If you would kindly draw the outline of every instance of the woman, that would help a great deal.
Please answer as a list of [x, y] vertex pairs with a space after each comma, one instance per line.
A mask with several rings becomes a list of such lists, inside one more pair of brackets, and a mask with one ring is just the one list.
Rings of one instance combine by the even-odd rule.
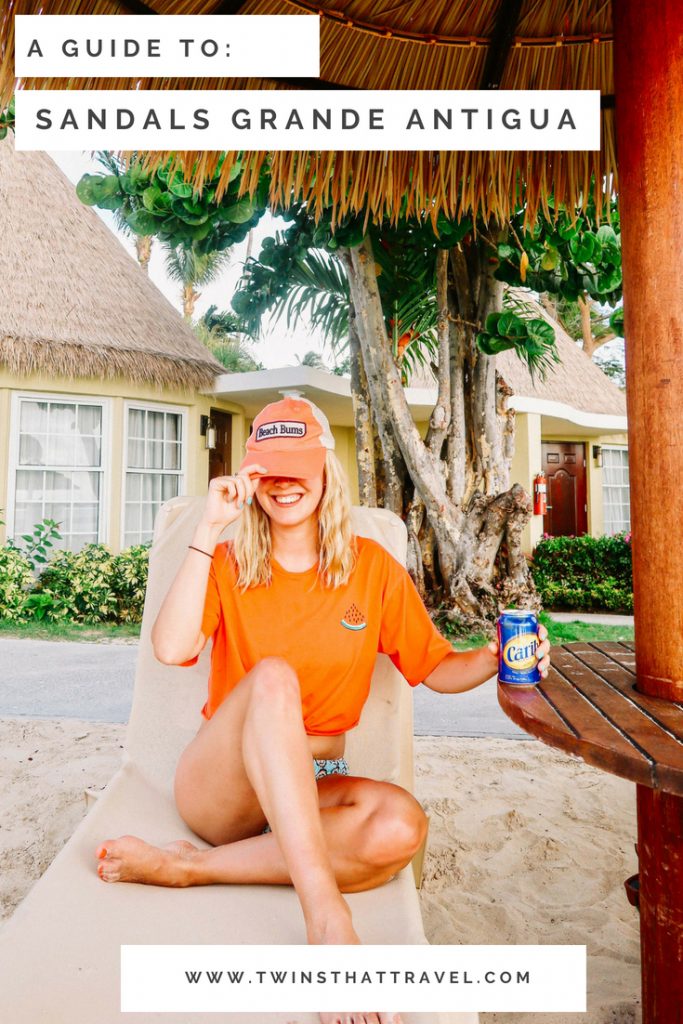
[[[193, 664], [210, 636], [213, 640], [209, 694], [199, 731], [180, 758], [175, 779], [175, 800], [183, 820], [213, 848], [203, 851], [184, 841], [161, 849], [129, 836], [107, 841], [97, 850], [99, 875], [106, 881], [131, 881], [170, 886], [222, 883], [293, 884], [301, 902], [309, 943], [358, 943], [349, 908], [341, 894], [381, 886], [408, 863], [424, 841], [427, 820], [418, 802], [399, 786], [351, 776], [344, 755], [345, 733], [358, 723], [378, 650], [387, 653], [412, 686], [422, 682], [434, 690], [450, 694], [471, 689], [497, 673], [497, 646], [457, 654], [434, 627], [407, 572], [376, 542], [351, 535], [349, 499], [326, 416], [306, 399], [290, 397], [266, 407], [256, 418], [238, 475], [212, 480], [204, 513], [180, 570], [162, 606], [151, 635], [155, 654], [165, 665]], [[323, 1014], [322, 1024], [390, 1024], [388, 1014]], [[239, 518], [235, 542], [218, 543], [223, 529]], [[538, 652], [541, 671], [546, 673], [548, 644], [543, 633]]]

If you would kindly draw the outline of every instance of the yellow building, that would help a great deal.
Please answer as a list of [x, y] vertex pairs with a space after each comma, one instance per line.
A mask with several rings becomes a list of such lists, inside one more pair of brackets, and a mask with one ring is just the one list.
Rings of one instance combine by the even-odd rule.
[[[299, 389], [326, 412], [336, 438], [338, 453], [356, 492], [356, 467], [350, 380], [311, 368], [300, 366], [227, 375], [96, 214], [78, 201], [72, 185], [46, 154], [16, 153], [7, 139], [0, 147], [0, 220], [4, 237], [0, 252], [0, 483], [0, 540], [28, 533], [44, 516], [59, 521], [64, 543], [75, 550], [94, 540], [116, 549], [151, 539], [154, 517], [162, 501], [181, 493], [204, 494], [211, 476], [232, 471], [239, 462], [252, 418], [265, 403], [278, 399], [283, 390]], [[555, 324], [561, 363], [544, 383], [533, 382], [522, 363], [509, 352], [497, 357], [499, 372], [514, 393], [509, 401], [516, 411], [516, 448], [511, 477], [531, 492], [534, 475], [544, 470], [549, 478], [549, 514], [534, 517], [526, 530], [525, 547], [530, 552], [542, 533], [600, 533], [629, 528], [625, 397]], [[414, 380], [405, 393], [416, 421], [424, 432], [437, 395], [432, 379]]]
[[[588, 533], [595, 535], [629, 529], [627, 424], [624, 395], [554, 322], [561, 361], [544, 382], [532, 380], [524, 364], [510, 351], [496, 357], [498, 371], [514, 393], [508, 401], [516, 411], [515, 452], [511, 469], [511, 483], [518, 482], [531, 494], [535, 475], [544, 471], [548, 481], [548, 515], [532, 517], [524, 533], [524, 548], [529, 554], [544, 532], [556, 535]], [[215, 395], [234, 403], [241, 410], [231, 418], [243, 438], [253, 417], [266, 403], [280, 399], [282, 391], [299, 390], [327, 414], [337, 443], [337, 451], [348, 472], [354, 494], [357, 498], [357, 477], [350, 379], [301, 365], [240, 374], [224, 374], [215, 383]], [[406, 396], [415, 420], [424, 436], [437, 397], [433, 380], [412, 378], [415, 386], [406, 387]]]
[[[212, 408], [229, 415], [236, 406], [207, 395], [222, 368], [92, 209], [82, 206], [72, 185], [45, 153], [16, 153], [9, 137], [0, 146], [0, 282], [0, 518], [5, 522], [0, 538], [28, 533], [44, 516], [57, 520], [66, 545], [76, 549], [91, 541], [101, 541], [116, 549], [150, 538], [154, 516], [162, 501], [179, 493], [200, 493], [206, 489], [209, 459], [200, 427]], [[243, 444], [237, 427], [233, 434], [235, 445]]]

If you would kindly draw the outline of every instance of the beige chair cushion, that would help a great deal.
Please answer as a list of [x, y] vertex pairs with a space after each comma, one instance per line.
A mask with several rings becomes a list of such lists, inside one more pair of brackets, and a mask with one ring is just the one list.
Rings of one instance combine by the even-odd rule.
[[[136, 675], [134, 700], [122, 767], [68, 843], [0, 933], [0, 990], [4, 1014], [12, 1024], [116, 1024], [178, 1020], [185, 1024], [199, 1024], [206, 1015], [124, 1014], [119, 1013], [119, 947], [125, 943], [304, 943], [302, 911], [290, 887], [214, 886], [176, 890], [136, 885], [106, 885], [96, 876], [94, 849], [104, 839], [131, 832], [159, 845], [177, 837], [196, 840], [178, 816], [172, 797], [172, 779], [178, 755], [197, 730], [206, 693], [208, 652], [204, 652], [197, 666], [184, 669], [161, 666], [152, 655], [148, 632], [182, 557], [202, 508], [202, 499], [178, 498], [164, 506], [158, 518]], [[380, 655], [369, 700], [358, 728], [350, 735], [347, 751], [354, 773], [412, 786], [412, 709], [410, 688], [386, 657]], [[409, 867], [384, 887], [348, 897], [360, 937], [367, 943], [426, 943], [412, 873]], [[405, 561], [405, 530], [399, 518], [385, 510], [356, 509], [353, 529], [384, 544], [400, 560]], [[406, 1014], [405, 1024], [476, 1024], [477, 1014], [430, 1015]], [[257, 1014], [258, 1024], [316, 1024], [316, 1014]], [[244, 1024], [242, 1015], [220, 1014], [221, 1021]]]

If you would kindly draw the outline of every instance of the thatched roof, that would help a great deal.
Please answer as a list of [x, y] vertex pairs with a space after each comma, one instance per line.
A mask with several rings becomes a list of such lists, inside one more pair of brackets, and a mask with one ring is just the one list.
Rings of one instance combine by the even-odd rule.
[[[59, 88], [229, 88], [470, 89], [599, 89], [603, 96], [601, 152], [502, 153], [441, 152], [437, 153], [272, 153], [273, 200], [287, 201], [292, 189], [315, 204], [333, 202], [338, 215], [369, 209], [373, 216], [396, 215], [401, 196], [408, 196], [408, 212], [422, 211], [430, 201], [452, 218], [470, 212], [505, 219], [523, 191], [531, 218], [550, 195], [574, 208], [586, 199], [591, 176], [610, 187], [616, 175], [614, 126], [611, 3], [606, 0], [479, 0], [404, 0], [400, 3], [368, 0], [81, 0], [8, 0], [0, 30], [0, 103], [14, 90], [12, 13], [131, 13], [208, 14], [213, 13], [321, 15], [321, 80], [214, 79], [133, 81], [128, 79], [28, 80], [19, 85]], [[199, 184], [214, 172], [218, 153], [183, 153], [182, 166]], [[254, 187], [265, 153], [247, 154], [245, 185]], [[233, 158], [225, 160], [221, 180], [226, 184]], [[168, 153], [150, 155], [153, 165], [166, 160]]]
[[71, 183], [46, 153], [16, 153], [9, 138], [0, 144], [0, 223], [3, 232], [0, 247], [0, 280], [3, 289], [0, 304], [0, 362], [17, 376], [38, 372], [70, 378], [109, 378], [122, 376], [134, 382], [192, 390], [210, 387], [222, 369], [179, 315], [93, 210], [82, 206]]
[[558, 353], [561, 361], [550, 370], [545, 380], [532, 378], [526, 366], [511, 349], [496, 356], [496, 370], [516, 396], [534, 397], [564, 404], [585, 412], [620, 416], [626, 416], [626, 400], [624, 394], [593, 360], [587, 356], [561, 326], [539, 303], [525, 293], [523, 297], [524, 303], [532, 308], [534, 316], [546, 319], [554, 328]]
[[[525, 363], [511, 349], [495, 356], [496, 370], [515, 396], [539, 399], [559, 403], [587, 413], [626, 417], [626, 396], [592, 359], [588, 357], [562, 327], [530, 293], [519, 289], [511, 289], [513, 296], [527, 306], [534, 317], [543, 317], [555, 330], [556, 344], [560, 362], [554, 365], [545, 378], [532, 378]], [[435, 387], [435, 377], [429, 369], [419, 366], [410, 378], [410, 387]]]

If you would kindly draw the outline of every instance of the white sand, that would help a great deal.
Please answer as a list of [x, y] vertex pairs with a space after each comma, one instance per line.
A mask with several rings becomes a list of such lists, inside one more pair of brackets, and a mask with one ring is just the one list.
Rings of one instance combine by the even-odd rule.
[[[587, 943], [589, 956], [589, 1012], [585, 1014], [481, 1014], [481, 1024], [636, 1024], [640, 1020], [638, 918], [624, 896], [623, 880], [635, 871], [635, 787], [531, 741], [417, 738], [417, 794], [431, 816], [430, 839], [421, 898], [427, 936], [432, 943]], [[67, 720], [43, 721], [0, 718], [0, 919], [8, 917], [68, 838], [86, 810], [85, 788], [102, 789], [118, 766], [122, 750], [124, 727]]]

